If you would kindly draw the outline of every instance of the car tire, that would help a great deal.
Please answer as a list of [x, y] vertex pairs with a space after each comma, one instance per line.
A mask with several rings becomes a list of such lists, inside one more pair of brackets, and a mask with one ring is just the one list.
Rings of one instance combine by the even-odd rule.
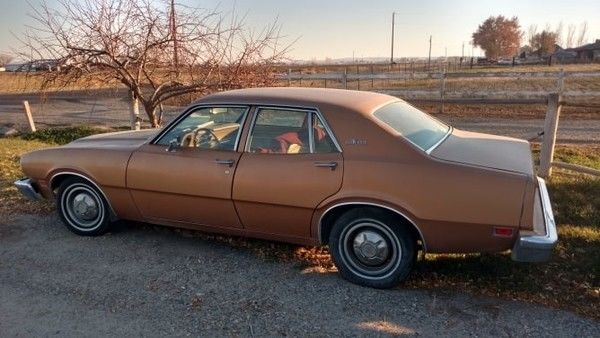
[[335, 221], [329, 239], [329, 248], [334, 262], [341, 276], [351, 282], [359, 285], [382, 289], [394, 287], [407, 278], [416, 260], [417, 246], [416, 239], [399, 217], [387, 211], [374, 208], [357, 208], [346, 212]]
[[78, 177], [72, 177], [66, 179], [59, 187], [57, 195], [57, 207], [59, 216], [68, 229], [76, 234], [84, 236], [98, 236], [106, 233], [109, 229], [111, 224], [110, 215], [110, 207], [103, 195], [95, 186], [85, 179]]

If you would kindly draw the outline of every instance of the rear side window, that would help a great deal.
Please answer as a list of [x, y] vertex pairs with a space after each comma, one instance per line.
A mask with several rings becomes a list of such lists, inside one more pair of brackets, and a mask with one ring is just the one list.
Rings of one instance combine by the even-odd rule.
[[403, 101], [399, 101], [387, 105], [375, 111], [374, 116], [389, 126], [418, 147], [424, 151], [426, 151], [442, 140], [451, 128], [436, 119]]
[[258, 110], [256, 118], [250, 134], [247, 151], [255, 153], [282, 154], [330, 153], [338, 152], [336, 145], [325, 124], [317, 113], [309, 110], [286, 108], [262, 108]]

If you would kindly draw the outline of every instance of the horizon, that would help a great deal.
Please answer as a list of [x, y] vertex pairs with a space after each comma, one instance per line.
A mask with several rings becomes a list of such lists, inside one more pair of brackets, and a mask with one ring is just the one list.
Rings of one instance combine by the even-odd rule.
[[[316, 62], [329, 60], [352, 59], [359, 61], [363, 59], [390, 58], [392, 12], [396, 11], [395, 22], [394, 59], [427, 57], [429, 46], [429, 35], [433, 37], [432, 58], [462, 56], [464, 43], [464, 57], [482, 56], [483, 52], [478, 48], [470, 47], [471, 35], [484, 20], [491, 16], [518, 17], [524, 35], [522, 45], [526, 45], [528, 26], [536, 24], [540, 33], [548, 24], [553, 31], [561, 21], [564, 36], [569, 25], [577, 25], [577, 37], [581, 23], [587, 22], [588, 28], [585, 43], [593, 42], [600, 38], [600, 21], [594, 13], [600, 13], [600, 2], [582, 0], [576, 6], [556, 0], [523, 2], [509, 0], [491, 4], [462, 1], [450, 3], [436, 1], [424, 1], [402, 5], [389, 0], [381, 1], [376, 7], [357, 0], [345, 1], [335, 0], [324, 3], [310, 0], [301, 3], [264, 0], [259, 2], [247, 0], [200, 1], [179, 0], [178, 4], [207, 8], [217, 8], [225, 13], [233, 10], [239, 15], [246, 15], [246, 25], [248, 29], [258, 30], [277, 19], [284, 37], [282, 45], [296, 40], [288, 54], [289, 59], [299, 62], [306, 61]], [[17, 38], [11, 34], [20, 35], [32, 20], [26, 14], [31, 11], [28, 3], [0, 0], [3, 12], [12, 14], [0, 21], [0, 52], [9, 53], [20, 47]], [[58, 0], [48, 0], [52, 7]], [[41, 0], [31, 0], [33, 6]], [[565, 43], [559, 43], [563, 48]]]

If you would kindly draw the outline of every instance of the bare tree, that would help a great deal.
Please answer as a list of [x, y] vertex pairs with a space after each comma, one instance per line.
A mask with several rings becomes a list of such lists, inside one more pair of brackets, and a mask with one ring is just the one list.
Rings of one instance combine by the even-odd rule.
[[560, 21], [557, 25], [554, 31], [556, 38], [556, 44], [557, 44], [562, 47], [564, 43], [563, 36], [563, 32], [564, 26], [562, 21]]
[[152, 126], [157, 128], [162, 122], [162, 114], [158, 112], [163, 102], [180, 95], [192, 93], [204, 93], [250, 86], [266, 86], [275, 82], [275, 65], [283, 59], [289, 46], [279, 46], [280, 34], [276, 22], [258, 31], [247, 30], [243, 19], [232, 13], [226, 14], [213, 10], [199, 9], [177, 4], [150, 0], [60, 0], [54, 9], [45, 2], [32, 8], [32, 17], [36, 23], [22, 37], [28, 59], [56, 59], [61, 71], [48, 73], [46, 83], [70, 83], [89, 73], [102, 79], [116, 79], [132, 92], [135, 108], [138, 99], [144, 109]]
[[577, 41], [577, 46], [581, 46], [585, 44], [586, 42], [586, 36], [588, 28], [588, 24], [587, 21], [584, 21], [580, 26], [579, 33]]
[[576, 25], [572, 24], [569, 24], [567, 29], [566, 42], [566, 47], [569, 48], [573, 48], [574, 46], [576, 29]]
[[537, 25], [533, 24], [528, 27], [527, 36], [527, 41], [530, 47], [531, 45], [532, 47], [534, 37], [537, 35], [537, 31], [538, 29]]
[[544, 56], [552, 54], [555, 50], [555, 46], [557, 39], [557, 33], [551, 31], [545, 30], [533, 36], [532, 41], [531, 47], [536, 51], [537, 51], [539, 56]]
[[14, 58], [13, 56], [8, 54], [2, 54], [4, 53], [0, 54], [0, 67], [2, 67], [10, 63]]

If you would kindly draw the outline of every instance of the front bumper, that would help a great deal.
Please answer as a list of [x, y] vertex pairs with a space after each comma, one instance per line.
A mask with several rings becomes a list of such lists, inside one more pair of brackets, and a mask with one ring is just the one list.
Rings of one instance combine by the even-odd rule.
[[558, 236], [549, 196], [544, 179], [538, 177], [538, 196], [536, 196], [536, 202], [537, 214], [534, 210], [534, 231], [521, 232], [512, 249], [512, 260], [522, 262], [544, 262], [550, 260], [554, 248], [558, 240]]
[[29, 199], [34, 200], [38, 200], [43, 199], [42, 195], [39, 193], [29, 178], [24, 178], [14, 182], [15, 185], [22, 194]]

